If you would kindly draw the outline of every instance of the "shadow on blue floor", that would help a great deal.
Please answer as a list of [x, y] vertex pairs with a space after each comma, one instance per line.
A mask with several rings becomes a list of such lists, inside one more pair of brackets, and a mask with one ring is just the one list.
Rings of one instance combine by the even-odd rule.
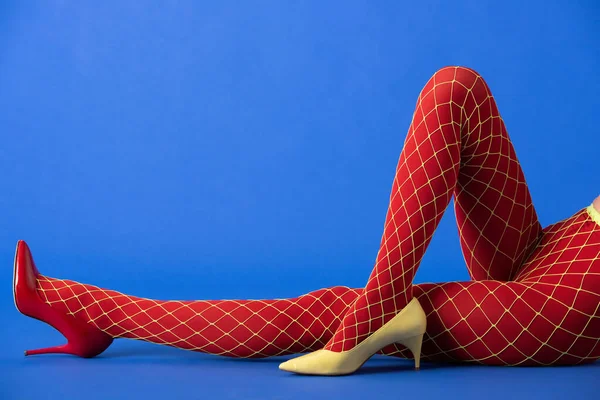
[[354, 375], [339, 377], [312, 377], [295, 375], [278, 370], [278, 364], [291, 356], [262, 359], [234, 359], [197, 353], [130, 340], [118, 340], [102, 355], [93, 359], [84, 359], [63, 355], [23, 357], [23, 349], [57, 344], [63, 340], [59, 334], [43, 324], [23, 317], [10, 310], [8, 322], [0, 335], [2, 345], [0, 363], [0, 398], [5, 399], [120, 399], [152, 398], [219, 399], [347, 399], [382, 398], [507, 399], [554, 399], [574, 397], [578, 399], [595, 399], [600, 388], [597, 377], [600, 372], [600, 363], [585, 366], [532, 368], [528, 367], [490, 367], [423, 363], [420, 371], [414, 371], [412, 361], [380, 356], [373, 357]]

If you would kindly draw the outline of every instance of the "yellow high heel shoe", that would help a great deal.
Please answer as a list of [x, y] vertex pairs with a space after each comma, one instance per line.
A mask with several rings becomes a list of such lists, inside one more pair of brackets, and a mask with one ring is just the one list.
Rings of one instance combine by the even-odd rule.
[[358, 369], [375, 353], [386, 346], [393, 343], [399, 343], [407, 347], [413, 354], [415, 362], [415, 369], [419, 369], [422, 340], [426, 327], [426, 315], [417, 299], [413, 298], [398, 314], [351, 350], [339, 352], [335, 352], [322, 349], [287, 361], [279, 365], [279, 369], [299, 374], [316, 375], [344, 375], [353, 373]]

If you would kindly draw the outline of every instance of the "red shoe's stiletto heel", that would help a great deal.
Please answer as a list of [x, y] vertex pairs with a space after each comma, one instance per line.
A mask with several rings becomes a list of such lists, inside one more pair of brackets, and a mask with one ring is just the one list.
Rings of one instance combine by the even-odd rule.
[[25, 356], [30, 355], [54, 353], [70, 354], [87, 358], [93, 357], [103, 352], [112, 343], [113, 338], [92, 325], [65, 313], [59, 311], [43, 301], [37, 293], [37, 279], [39, 275], [28, 246], [24, 241], [19, 241], [17, 245], [14, 264], [13, 287], [13, 293], [16, 308], [23, 314], [47, 323], [63, 334], [67, 340], [66, 344], [58, 346], [34, 350], [25, 351]]

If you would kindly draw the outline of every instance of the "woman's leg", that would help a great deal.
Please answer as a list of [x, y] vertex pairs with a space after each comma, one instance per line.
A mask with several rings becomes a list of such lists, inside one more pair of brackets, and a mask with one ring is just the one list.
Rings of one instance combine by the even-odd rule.
[[317, 290], [294, 299], [262, 300], [227, 300], [165, 301], [148, 299], [132, 296], [86, 284], [40, 276], [37, 283], [40, 296], [47, 303], [61, 311], [91, 324], [114, 338], [131, 338], [191, 350], [226, 356], [255, 358], [311, 351], [322, 347], [332, 336], [346, 310], [357, 297], [359, 290], [345, 287], [336, 287]]
[[459, 67], [448, 67], [440, 70], [427, 82], [418, 99], [413, 119], [399, 160], [390, 198], [382, 239], [375, 266], [363, 291], [345, 315], [333, 338], [326, 344], [325, 349], [336, 352], [351, 350], [396, 315], [406, 306], [413, 296], [413, 278], [435, 230], [454, 193], [456, 197], [456, 210], [463, 251], [472, 278], [510, 280], [538, 238], [541, 230], [518, 160], [492, 95], [482, 77], [470, 69]]
[[[487, 365], [521, 365], [525, 366], [560, 365], [570, 365], [594, 362], [600, 358], [600, 293], [555, 283], [506, 282], [488, 280], [484, 281], [455, 282], [415, 285], [414, 292], [427, 314], [428, 325], [422, 348], [422, 360], [449, 362], [466, 362]], [[380, 353], [388, 355], [411, 358], [412, 354], [402, 346], [390, 345]], [[586, 280], [593, 281], [591, 274]]]

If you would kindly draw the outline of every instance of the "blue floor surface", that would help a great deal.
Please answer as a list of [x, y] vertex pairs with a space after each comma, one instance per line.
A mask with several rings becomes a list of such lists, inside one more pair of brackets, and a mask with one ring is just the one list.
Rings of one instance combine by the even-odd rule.
[[586, 366], [537, 368], [493, 367], [423, 364], [421, 371], [413, 371], [411, 361], [377, 356], [366, 363], [358, 373], [343, 377], [309, 377], [290, 374], [279, 370], [277, 365], [289, 356], [258, 360], [230, 359], [196, 353], [130, 340], [117, 340], [105, 353], [94, 359], [81, 359], [70, 356], [55, 355], [23, 357], [24, 349], [60, 344], [62, 337], [46, 325], [18, 314], [16, 310], [3, 307], [3, 328], [0, 335], [0, 399], [238, 399], [365, 399], [369, 398], [408, 399], [598, 399], [600, 363]]

